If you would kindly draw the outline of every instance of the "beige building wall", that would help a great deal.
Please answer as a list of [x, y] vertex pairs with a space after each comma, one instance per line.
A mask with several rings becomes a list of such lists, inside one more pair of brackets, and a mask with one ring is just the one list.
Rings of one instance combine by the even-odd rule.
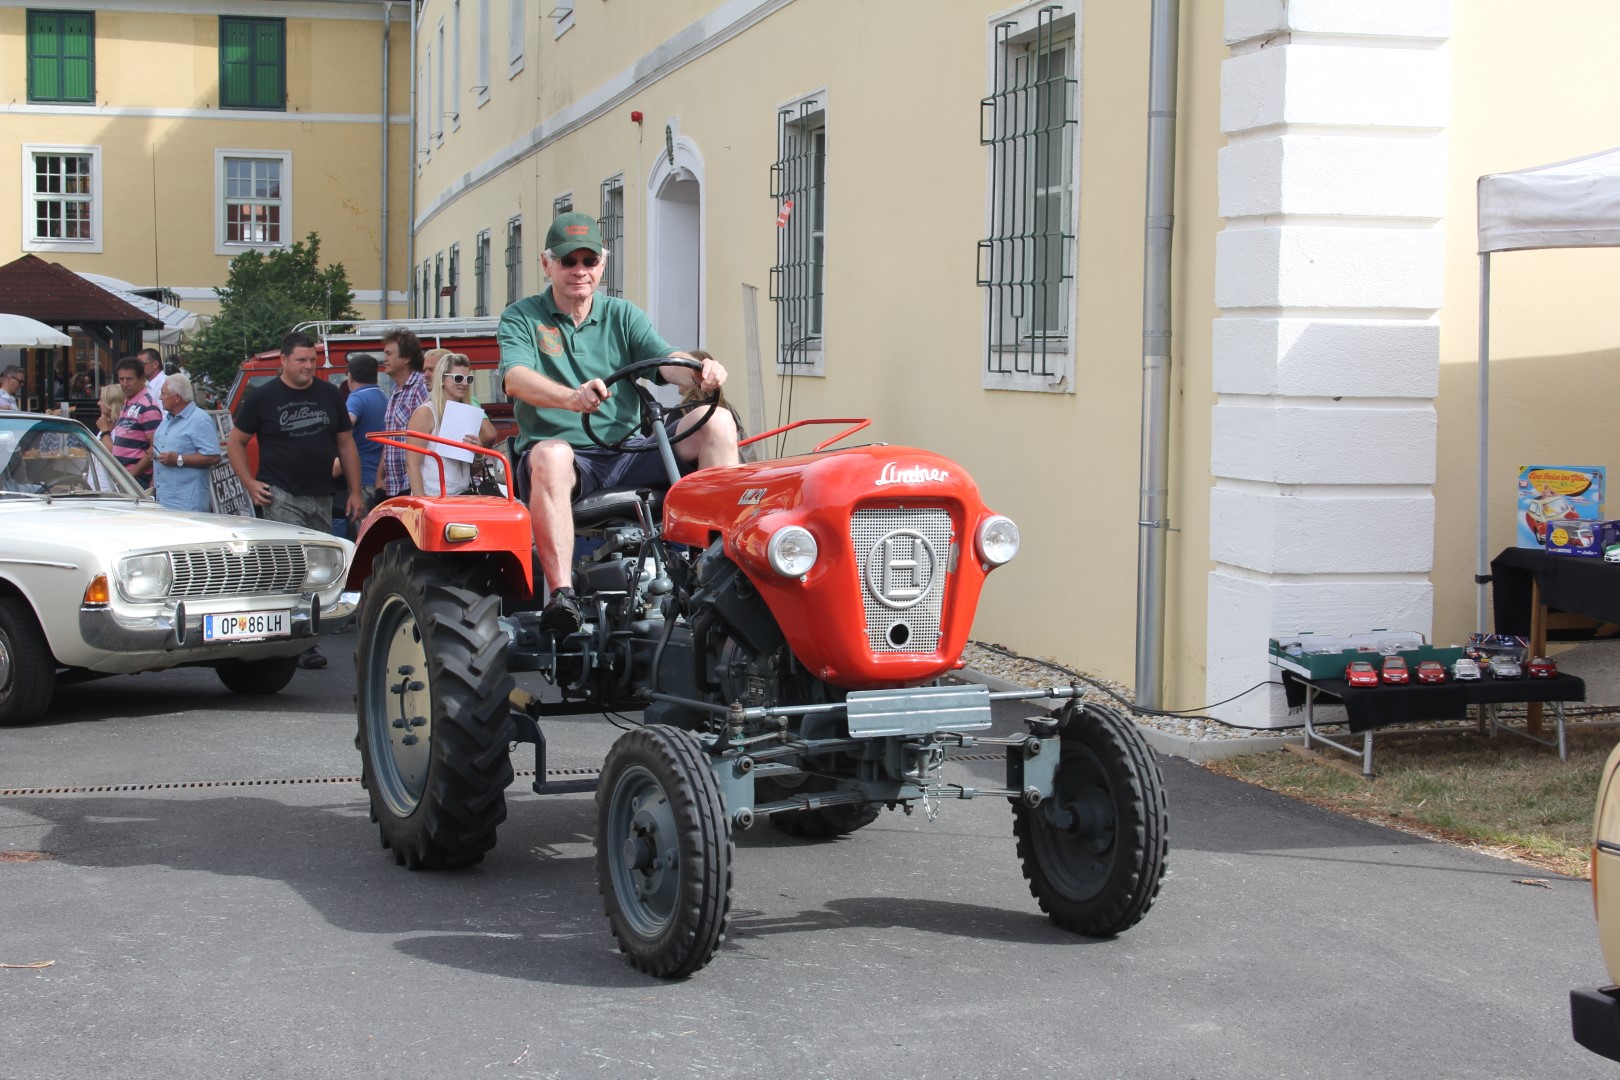
[[[0, 3], [0, 115], [0, 206], [17, 208], [0, 215], [0, 253], [6, 262], [24, 251], [25, 144], [100, 147], [101, 250], [37, 252], [72, 269], [111, 276], [141, 287], [163, 286], [176, 290], [187, 308], [206, 314], [218, 309], [211, 290], [225, 282], [232, 253], [221, 253], [216, 236], [216, 150], [290, 154], [291, 222], [283, 230], [287, 243], [318, 232], [323, 263], [342, 262], [366, 316], [379, 314], [383, 272], [382, 109], [383, 6], [339, 3], [232, 4], [70, 3], [48, 4], [49, 10], [95, 10], [95, 105], [29, 104], [25, 7]], [[285, 17], [287, 109], [283, 111], [219, 110], [219, 18], [220, 14]], [[407, 272], [410, 55], [408, 6], [397, 3], [389, 31], [392, 126], [388, 287], [393, 297], [392, 314], [402, 314]]]
[[[1510, 171], [1594, 153], [1620, 142], [1612, 117], [1617, 82], [1608, 44], [1620, 33], [1620, 7], [1598, 0], [1562, 4], [1525, 20], [1522, 6], [1505, 0], [1453, 4], [1453, 116], [1450, 139], [1445, 307], [1442, 318], [1438, 477], [1435, 492], [1440, 525], [1435, 544], [1435, 629], [1437, 640], [1456, 641], [1474, 627], [1477, 448], [1477, 356], [1478, 280], [1476, 182], [1481, 174]], [[1492, 285], [1489, 554], [1513, 544], [1514, 485], [1519, 465], [1546, 463], [1604, 465], [1609, 471], [1608, 517], [1619, 517], [1620, 443], [1612, 417], [1620, 395], [1620, 249], [1579, 249], [1501, 253], [1492, 257]]]

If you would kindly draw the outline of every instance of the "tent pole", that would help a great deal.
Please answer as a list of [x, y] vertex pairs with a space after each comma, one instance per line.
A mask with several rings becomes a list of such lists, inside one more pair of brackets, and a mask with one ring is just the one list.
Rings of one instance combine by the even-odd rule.
[[1481, 633], [1487, 633], [1488, 529], [1489, 386], [1490, 278], [1490, 252], [1481, 252], [1478, 323], [1479, 380], [1478, 403], [1478, 509], [1476, 585], [1477, 591], [1476, 614], [1476, 630]]

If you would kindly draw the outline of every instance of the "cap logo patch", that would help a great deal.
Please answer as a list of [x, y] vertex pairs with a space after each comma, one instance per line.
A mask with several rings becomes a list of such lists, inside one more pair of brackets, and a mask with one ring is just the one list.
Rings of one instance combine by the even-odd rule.
[[578, 236], [587, 235], [590, 231], [588, 226], [580, 225], [570, 225], [565, 227], [568, 234], [572, 236]]

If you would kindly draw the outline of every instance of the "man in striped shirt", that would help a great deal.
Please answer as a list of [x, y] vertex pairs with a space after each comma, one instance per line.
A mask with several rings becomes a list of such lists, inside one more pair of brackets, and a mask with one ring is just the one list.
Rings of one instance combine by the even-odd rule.
[[115, 424], [100, 437], [136, 481], [144, 487], [150, 487], [152, 482], [152, 439], [162, 419], [162, 411], [147, 390], [143, 363], [139, 357], [124, 357], [116, 366], [117, 379], [125, 394], [126, 402]]

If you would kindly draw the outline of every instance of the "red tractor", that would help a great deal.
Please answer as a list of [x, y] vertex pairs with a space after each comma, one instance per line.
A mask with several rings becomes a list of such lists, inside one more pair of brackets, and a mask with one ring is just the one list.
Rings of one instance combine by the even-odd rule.
[[[362, 589], [357, 668], [358, 745], [373, 818], [397, 861], [412, 868], [474, 864], [494, 845], [513, 774], [509, 744], [533, 743], [537, 792], [596, 791], [596, 866], [611, 930], [634, 967], [658, 977], [684, 977], [707, 964], [724, 936], [729, 910], [733, 832], [765, 819], [799, 836], [830, 837], [864, 828], [885, 808], [933, 812], [936, 799], [990, 796], [1011, 802], [1019, 859], [1033, 895], [1056, 924], [1084, 936], [1114, 936], [1140, 921], [1157, 897], [1167, 860], [1167, 806], [1157, 765], [1134, 723], [1114, 710], [1080, 701], [1078, 686], [1001, 693], [953, 680], [987, 573], [1016, 554], [1017, 527], [985, 506], [973, 481], [957, 463], [927, 451], [879, 444], [825, 449], [867, 423], [862, 420], [803, 455], [677, 476], [663, 408], [636, 379], [658, 361], [621, 368], [608, 383], [629, 383], [673, 479], [668, 490], [604, 490], [576, 502], [576, 585], [586, 617], [580, 631], [560, 638], [541, 630], [528, 509], [513, 495], [391, 499], [373, 512], [359, 538], [350, 583]], [[543, 717], [637, 709], [644, 720], [614, 743], [596, 778], [548, 779]], [[975, 789], [940, 778], [951, 751], [989, 747], [1007, 756], [1005, 786]], [[1026, 720], [1027, 734], [988, 736], [993, 699], [1062, 699], [1060, 711]], [[536, 672], [558, 688], [561, 700], [513, 706], [514, 672]]]

